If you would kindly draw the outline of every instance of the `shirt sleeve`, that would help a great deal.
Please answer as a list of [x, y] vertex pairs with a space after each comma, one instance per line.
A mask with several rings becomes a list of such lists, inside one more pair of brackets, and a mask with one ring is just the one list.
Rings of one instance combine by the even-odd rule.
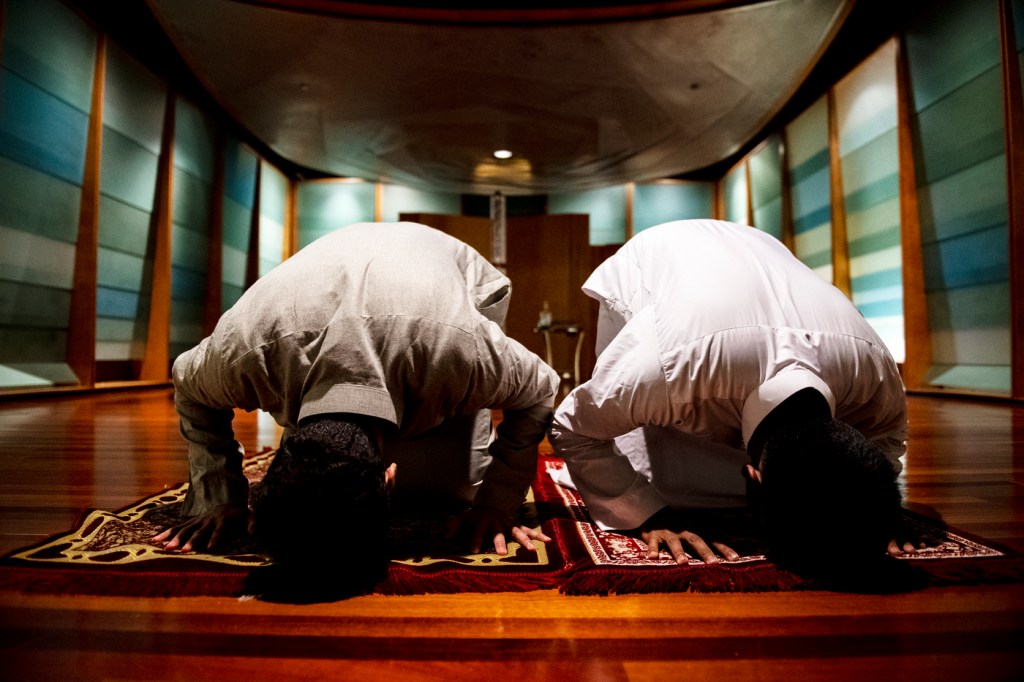
[[903, 469], [901, 458], [907, 451], [908, 424], [905, 391], [900, 380], [896, 378], [880, 388], [872, 402], [872, 416], [869, 424], [862, 425], [852, 424], [861, 430], [870, 441], [881, 448], [898, 473]]
[[[246, 504], [248, 496], [248, 482], [242, 471], [243, 448], [234, 437], [232, 425], [234, 411], [230, 402], [219, 387], [227, 382], [208, 380], [212, 371], [205, 361], [209, 338], [194, 349], [182, 355], [175, 361], [172, 372], [175, 389], [175, 404], [179, 417], [181, 433], [188, 443], [189, 475], [189, 486], [182, 510], [182, 516], [198, 516], [224, 503]], [[207, 391], [207, 384], [215, 388]]]
[[492, 373], [498, 384], [498, 390], [488, 407], [502, 410], [503, 417], [489, 450], [492, 460], [484, 474], [482, 482], [475, 499], [476, 504], [495, 507], [510, 512], [517, 511], [536, 473], [538, 446], [545, 436], [550, 425], [554, 400], [558, 385], [557, 373], [534, 354], [517, 342], [502, 335], [495, 324], [485, 348], [484, 374]]
[[[903, 469], [901, 458], [906, 452], [908, 431], [906, 392], [895, 362], [885, 349], [875, 346], [872, 353], [861, 353], [859, 363], [847, 373], [855, 389], [846, 393], [853, 393], [854, 399], [840, 400], [836, 407], [836, 418], [857, 429], [871, 442], [879, 447], [893, 465], [897, 473]], [[851, 357], [858, 357], [853, 353], [847, 353]]]
[[574, 390], [556, 410], [551, 431], [551, 442], [556, 452], [565, 459], [569, 471], [595, 522], [604, 529], [636, 529], [667, 504], [650, 484], [614, 446], [614, 439], [642, 426], [651, 425], [668, 426], [676, 421], [661, 363], [652, 308], [647, 308], [633, 317], [600, 356], [592, 378]]

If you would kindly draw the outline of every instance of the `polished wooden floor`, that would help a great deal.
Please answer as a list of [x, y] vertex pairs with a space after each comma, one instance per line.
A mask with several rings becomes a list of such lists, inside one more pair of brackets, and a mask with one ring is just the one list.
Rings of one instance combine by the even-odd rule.
[[[369, 596], [331, 604], [295, 606], [217, 598], [159, 599], [33, 596], [0, 592], [0, 680], [220, 680], [307, 679], [398, 680], [461, 679], [570, 680], [958, 680], [1024, 680], [1024, 585], [992, 585], [928, 590], [902, 595], [872, 596], [818, 592], [763, 594], [685, 594], [571, 598], [552, 591], [400, 597]], [[87, 507], [116, 508], [185, 478], [187, 468], [168, 389], [0, 402], [0, 550], [6, 552], [70, 527], [80, 512]], [[911, 441], [904, 478], [907, 502], [936, 509], [950, 524], [1024, 551], [1024, 407], [991, 402], [915, 397], [911, 399]], [[249, 448], [276, 444], [278, 429], [265, 418], [241, 414], [236, 423], [239, 438]]]

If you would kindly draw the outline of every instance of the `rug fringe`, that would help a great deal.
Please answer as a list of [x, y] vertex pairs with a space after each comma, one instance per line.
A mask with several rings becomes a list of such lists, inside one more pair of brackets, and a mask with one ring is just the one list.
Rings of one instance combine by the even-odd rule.
[[[640, 593], [709, 592], [750, 592], [831, 589], [841, 588], [797, 575], [768, 563], [746, 566], [704, 566], [655, 569], [648, 567], [629, 568], [579, 567], [566, 574], [559, 588], [560, 592], [569, 595], [602, 595]], [[907, 582], [907, 590], [958, 585], [994, 584], [1024, 581], [1024, 559], [1016, 557], [969, 560], [935, 560], [907, 561], [905, 567], [921, 577], [921, 583]], [[899, 586], [873, 585], [883, 591], [888, 586], [900, 591]]]
[[585, 568], [573, 572], [565, 577], [559, 590], [566, 595], [601, 595], [639, 593], [689, 592], [743, 592], [782, 591], [798, 589], [804, 581], [796, 575], [780, 569], [770, 563], [748, 566], [677, 567], [653, 570], [647, 568], [627, 569]]

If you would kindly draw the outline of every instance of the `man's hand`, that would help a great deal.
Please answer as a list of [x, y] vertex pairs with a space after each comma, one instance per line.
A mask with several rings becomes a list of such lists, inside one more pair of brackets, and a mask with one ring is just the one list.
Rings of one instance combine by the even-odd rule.
[[713, 541], [710, 546], [705, 540], [695, 533], [687, 530], [669, 530], [673, 528], [681, 528], [684, 524], [678, 512], [667, 507], [655, 514], [638, 529], [643, 540], [648, 546], [648, 559], [657, 559], [663, 546], [679, 565], [686, 564], [690, 559], [685, 550], [684, 545], [689, 546], [705, 564], [715, 564], [721, 560], [712, 549], [713, 546], [725, 560], [732, 561], [740, 558], [739, 554], [727, 545]]
[[227, 503], [218, 506], [199, 516], [190, 519], [167, 529], [152, 538], [153, 542], [162, 542], [165, 549], [179, 549], [183, 551], [203, 550], [214, 551], [220, 548], [233, 538], [245, 532], [251, 533], [251, 519], [244, 505]]
[[890, 540], [887, 547], [887, 553], [892, 556], [899, 556], [905, 554], [915, 554], [920, 549], [926, 548], [926, 543], [922, 541], [918, 535], [905, 523], [901, 523], [898, 531], [895, 537]]
[[493, 507], [483, 506], [473, 506], [458, 518], [448, 536], [463, 538], [467, 543], [471, 553], [480, 553], [485, 538], [492, 539], [495, 551], [499, 556], [508, 554], [506, 538], [508, 534], [528, 550], [535, 551], [536, 547], [533, 541], [547, 542], [551, 539], [539, 530], [517, 524], [513, 515]]
[[684, 548], [684, 543], [690, 547], [700, 558], [706, 564], [715, 564], [721, 560], [710, 547], [715, 547], [725, 560], [730, 561], [739, 559], [740, 555], [731, 548], [721, 542], [711, 542], [710, 546], [698, 535], [689, 531], [681, 531], [677, 532], [665, 529], [652, 529], [640, 531], [642, 538], [649, 548], [648, 559], [655, 559], [659, 557], [662, 545], [668, 550], [678, 564], [686, 564], [690, 560]]

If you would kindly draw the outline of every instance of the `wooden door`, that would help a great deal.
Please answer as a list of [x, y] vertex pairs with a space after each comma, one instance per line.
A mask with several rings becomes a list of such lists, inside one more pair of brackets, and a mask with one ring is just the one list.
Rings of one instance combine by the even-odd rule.
[[[549, 335], [551, 346], [551, 365], [562, 375], [569, 374], [571, 382], [575, 380], [577, 343], [580, 351], [580, 381], [588, 378], [593, 366], [594, 354], [593, 347], [594, 331], [591, 318], [597, 320], [592, 308], [596, 305], [580, 288], [592, 269], [589, 241], [589, 216], [568, 214], [517, 217], [509, 217], [507, 231], [507, 272], [512, 282], [512, 298], [506, 327], [508, 334], [547, 360], [548, 356], [544, 333], [537, 331], [539, 315], [546, 301], [552, 315], [553, 327]], [[578, 331], [565, 330], [571, 325]]]

